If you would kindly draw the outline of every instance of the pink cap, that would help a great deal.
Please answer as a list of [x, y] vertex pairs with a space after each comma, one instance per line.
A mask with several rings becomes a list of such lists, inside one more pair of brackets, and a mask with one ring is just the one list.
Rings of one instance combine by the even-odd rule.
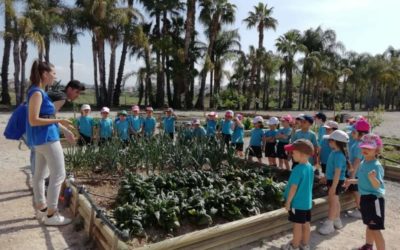
[[293, 121], [293, 117], [292, 116], [288, 114], [289, 115], [286, 115], [282, 116], [280, 120], [282, 121], [286, 121], [290, 123]]
[[234, 112], [231, 110], [227, 110], [225, 114], [225, 116], [232, 117], [234, 116]]
[[138, 105], [134, 105], [133, 107], [132, 105], [132, 111], [140, 111], [140, 109]]
[[217, 113], [213, 111], [209, 113], [208, 112], [208, 116], [217, 116]]
[[236, 118], [241, 121], [243, 119], [243, 115], [242, 114], [238, 114], [237, 113]]
[[109, 113], [110, 111], [111, 110], [107, 107], [103, 107], [101, 110], [101, 113]]
[[366, 120], [362, 119], [358, 120], [354, 125], [354, 126], [357, 131], [368, 132], [370, 131], [370, 125]]
[[151, 107], [146, 107], [146, 111], [150, 111], [153, 112], [153, 108]]
[[173, 109], [171, 108], [169, 108], [165, 111], [168, 112], [173, 112]]
[[192, 124], [195, 125], [200, 125], [200, 119], [193, 119]]
[[383, 147], [383, 144], [382, 139], [378, 136], [380, 135], [372, 134], [366, 134], [368, 135], [364, 135], [361, 139], [361, 142], [359, 146], [361, 148], [374, 149], [378, 149]]

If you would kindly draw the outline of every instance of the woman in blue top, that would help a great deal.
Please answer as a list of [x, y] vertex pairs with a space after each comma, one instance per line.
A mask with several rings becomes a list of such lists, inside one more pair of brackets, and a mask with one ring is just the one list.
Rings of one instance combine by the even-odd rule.
[[373, 134], [369, 134], [362, 137], [359, 147], [361, 148], [364, 159], [357, 173], [357, 179], [347, 179], [345, 183], [345, 188], [352, 184], [358, 184], [358, 189], [361, 196], [360, 203], [360, 209], [362, 216], [363, 222], [366, 226], [366, 243], [359, 249], [366, 250], [372, 250], [374, 241], [377, 249], [385, 249], [385, 242], [381, 230], [385, 229], [384, 225], [385, 211], [385, 202], [384, 197], [385, 193], [384, 180], [384, 170], [377, 157], [381, 152], [383, 145], [381, 138], [377, 135]]
[[101, 117], [102, 117], [99, 121], [98, 125], [99, 133], [99, 140], [98, 145], [100, 146], [105, 143], [111, 141], [113, 133], [113, 120], [108, 117], [110, 110], [108, 107], [103, 107], [101, 110]]
[[165, 113], [166, 113], [166, 116], [162, 119], [163, 123], [164, 133], [170, 135], [168, 136], [172, 139], [174, 139], [175, 127], [175, 122], [177, 119], [177, 117], [174, 112], [172, 108], [168, 108]]
[[243, 149], [244, 141], [243, 143], [244, 133], [244, 126], [242, 122], [243, 118], [244, 117], [240, 114], [238, 114], [234, 119], [234, 126], [232, 138], [232, 145], [235, 149], [238, 156], [243, 157]]
[[348, 134], [341, 130], [337, 130], [328, 135], [323, 137], [329, 140], [329, 144], [332, 149], [328, 159], [326, 171], [326, 177], [328, 189], [328, 204], [329, 208], [328, 213], [328, 218], [321, 227], [318, 231], [324, 235], [328, 235], [332, 233], [337, 229], [339, 229], [343, 227], [340, 217], [341, 208], [340, 206], [339, 195], [342, 191], [343, 185], [345, 178], [346, 169], [351, 167], [350, 163], [347, 156], [347, 144], [349, 140]]
[[[60, 124], [68, 129], [73, 129], [72, 123], [67, 119], [55, 119], [56, 108], [44, 90], [48, 86], [52, 85], [56, 78], [56, 74], [52, 65], [48, 63], [37, 60], [32, 65], [30, 78], [31, 86], [28, 91], [27, 101], [28, 103], [28, 117], [26, 127], [27, 140], [29, 145], [34, 148], [36, 154], [35, 161], [36, 169], [33, 178], [33, 184], [34, 200], [36, 211], [36, 217], [46, 225], [54, 226], [65, 225], [71, 222], [71, 220], [60, 215], [57, 210], [59, 194], [63, 182], [65, 178], [64, 154], [60, 142], [58, 124]], [[50, 179], [47, 194], [47, 201], [45, 196], [44, 183], [47, 172], [50, 172]]]

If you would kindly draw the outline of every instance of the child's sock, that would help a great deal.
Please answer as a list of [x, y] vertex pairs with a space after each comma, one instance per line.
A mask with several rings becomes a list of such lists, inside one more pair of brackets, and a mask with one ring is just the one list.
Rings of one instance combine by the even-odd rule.
[[46, 212], [47, 211], [47, 207], [45, 208], [40, 210], [40, 212]]

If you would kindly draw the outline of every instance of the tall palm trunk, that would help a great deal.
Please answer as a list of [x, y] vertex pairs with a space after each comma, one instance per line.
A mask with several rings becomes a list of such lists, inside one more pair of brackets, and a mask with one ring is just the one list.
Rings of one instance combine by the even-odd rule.
[[187, 12], [185, 26], [185, 31], [184, 54], [184, 63], [185, 71], [183, 75], [183, 81], [185, 97], [185, 105], [187, 109], [191, 109], [193, 105], [193, 97], [191, 94], [192, 90], [189, 85], [191, 84], [192, 80], [192, 64], [190, 60], [190, 48], [193, 43], [194, 37], [195, 20], [196, 4], [196, 0], [187, 0]]
[[[168, 105], [171, 106], [173, 105], [172, 93], [171, 88], [171, 81], [170, 77], [171, 78], [169, 70], [167, 69], [165, 72], [166, 76], [166, 80], [167, 92]], [[169, 65], [169, 57], [170, 56], [166, 55], [166, 64]]]
[[[256, 52], [257, 60], [261, 57], [261, 55], [263, 46], [264, 32], [264, 23], [262, 22], [260, 22], [258, 27], [259, 35], [259, 40], [257, 54]], [[256, 97], [258, 98], [260, 97], [261, 83], [261, 62], [257, 63], [256, 85]], [[259, 102], [256, 102], [255, 106], [256, 110], [259, 109]]]
[[113, 103], [114, 92], [115, 78], [116, 58], [116, 51], [118, 43], [113, 39], [110, 42], [111, 52], [110, 59], [109, 72], [108, 87], [108, 91], [107, 105], [111, 107]]
[[99, 38], [97, 38], [98, 48], [97, 46], [98, 51], [97, 55], [98, 55], [99, 76], [100, 82], [100, 102], [101, 106], [107, 105], [106, 104], [107, 99], [108, 93], [107, 95], [106, 78], [105, 58], [105, 44], [103, 39]]
[[214, 79], [214, 75], [215, 71], [213, 70], [211, 70], [210, 73], [209, 82], [210, 80], [210, 86], [209, 90], [210, 88], [209, 99], [210, 97], [209, 102], [209, 104], [210, 108], [214, 108], [215, 104], [214, 106], [214, 96], [216, 93], [216, 89], [213, 83]]
[[293, 81], [292, 74], [293, 74], [291, 66], [286, 66], [286, 99], [284, 103], [283, 108], [290, 109], [292, 108], [293, 96]]
[[14, 46], [13, 47], [13, 51], [14, 71], [14, 83], [16, 99], [16, 104], [19, 105], [22, 101], [21, 95], [20, 76], [20, 45], [19, 40], [18, 38], [14, 38], [13, 41]]
[[207, 66], [204, 66], [200, 74], [200, 87], [197, 101], [195, 107], [198, 109], [204, 109], [204, 103], [205, 89], [207, 73], [208, 73], [206, 67]]
[[23, 102], [25, 98], [26, 79], [25, 72], [26, 74], [26, 62], [28, 55], [28, 41], [24, 39], [23, 39], [21, 43], [20, 55], [21, 63], [21, 86], [20, 88], [21, 102]]
[[70, 47], [70, 79], [71, 81], [74, 80], [74, 68], [73, 66], [74, 62], [73, 49], [73, 45], [71, 42]]
[[94, 36], [92, 36], [92, 51], [93, 61], [93, 65], [94, 73], [93, 71], [94, 77], [95, 94], [96, 100], [96, 104], [99, 108], [101, 105], [101, 101], [99, 89], [98, 78], [98, 59], [97, 61], [98, 56], [97, 53], [98, 55], [97, 43]]
[[303, 87], [302, 93], [303, 92], [301, 103], [301, 108], [303, 109], [305, 108], [305, 104], [307, 92], [307, 85], [311, 84], [308, 82], [310, 82], [309, 79], [307, 81], [308, 76], [307, 78], [307, 73], [305, 76]]
[[126, 60], [126, 56], [128, 51], [128, 41], [127, 34], [125, 34], [124, 40], [123, 42], [121, 54], [117, 76], [114, 93], [113, 100], [113, 105], [117, 107], [120, 103], [120, 101], [119, 99], [122, 92], [121, 88], [122, 86], [122, 81], [124, 70]]
[[282, 105], [281, 107], [282, 95], [283, 79], [282, 80], [283, 76], [283, 72], [284, 70], [283, 66], [281, 66], [279, 71], [280, 73], [279, 85], [278, 96], [278, 108], [281, 109]]
[[302, 77], [300, 83], [298, 97], [298, 111], [302, 110], [301, 109], [302, 101], [304, 95], [304, 91], [301, 91], [305, 85], [306, 77], [306, 71], [304, 66], [303, 64], [303, 68]]
[[[164, 82], [163, 75], [163, 67], [161, 64], [161, 52], [160, 48], [155, 47], [156, 57], [156, 68], [157, 72], [156, 79], [156, 99], [155, 106], [159, 108], [163, 106], [161, 103], [164, 103], [164, 85], [163, 80]], [[157, 11], [156, 13], [155, 34], [157, 40], [161, 39], [160, 29], [161, 23], [161, 13]]]
[[47, 36], [44, 38], [45, 48], [45, 60], [46, 62], [50, 62], [50, 38], [51, 37]]
[[[154, 100], [152, 87], [151, 74], [151, 59], [150, 52], [149, 48], [145, 48], [145, 55], [146, 73], [146, 77], [145, 82], [146, 80], [145, 87], [146, 88], [145, 95], [145, 101], [146, 105], [151, 104], [149, 105], [154, 105]], [[148, 101], [148, 102], [146, 101], [147, 99]]]
[[[1, 101], [0, 103], [3, 104], [10, 105], [11, 103], [11, 98], [9, 94], [8, 75], [9, 64], [11, 49], [11, 45], [12, 39], [9, 35], [5, 35], [4, 38], [4, 46], [2, 63], [1, 72], [2, 89], [1, 96]], [[8, 7], [5, 7], [6, 11], [4, 15], [5, 17], [5, 33], [9, 33], [11, 29], [11, 20], [10, 13], [7, 12]], [[9, 4], [7, 0], [5, 4]]]

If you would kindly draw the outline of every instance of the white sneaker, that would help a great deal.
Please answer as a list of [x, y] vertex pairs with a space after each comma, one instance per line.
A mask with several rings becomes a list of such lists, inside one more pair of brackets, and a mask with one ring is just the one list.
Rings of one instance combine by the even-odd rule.
[[351, 217], [359, 219], [363, 218], [362, 217], [362, 215], [359, 209], [353, 209], [355, 210], [348, 211], [347, 214]]
[[70, 223], [71, 223], [71, 219], [67, 218], [66, 218], [58, 213], [57, 211], [53, 216], [49, 218], [46, 216], [44, 219], [44, 224], [50, 226], [61, 226], [66, 225]]
[[310, 250], [310, 248], [311, 250], [310, 245], [301, 245], [300, 248], [300, 250]]
[[36, 210], [35, 215], [36, 219], [41, 223], [45, 222], [44, 221], [44, 219], [47, 215], [47, 209], [45, 212], [39, 211], [41, 210]]
[[281, 247], [282, 250], [301, 250], [297, 247], [298, 248], [294, 248], [292, 244], [290, 243], [292, 242], [288, 242], [288, 243], [282, 246]]
[[334, 221], [328, 220], [326, 221], [325, 221], [323, 225], [319, 228], [318, 232], [323, 235], [328, 235], [334, 232], [335, 230], [333, 222]]
[[339, 229], [343, 228], [343, 225], [341, 220], [340, 217], [338, 218], [336, 218], [333, 223], [335, 229]]

